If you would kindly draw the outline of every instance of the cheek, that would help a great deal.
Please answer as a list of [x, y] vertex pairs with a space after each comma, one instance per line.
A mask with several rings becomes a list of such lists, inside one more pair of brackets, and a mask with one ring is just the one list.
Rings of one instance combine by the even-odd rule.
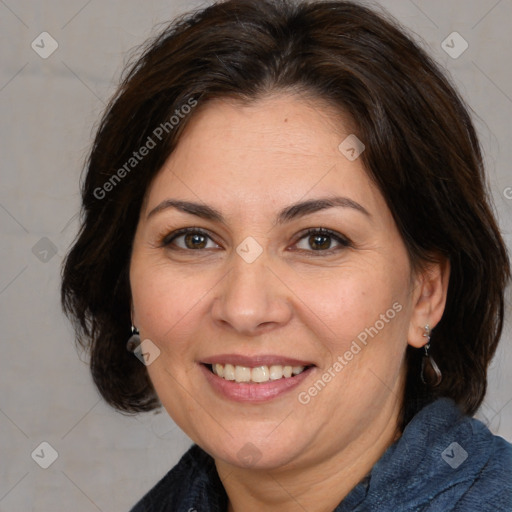
[[179, 342], [180, 337], [175, 337], [175, 333], [183, 330], [187, 325], [201, 310], [203, 297], [208, 289], [208, 279], [200, 275], [192, 276], [184, 272], [176, 272], [165, 264], [153, 265], [149, 263], [141, 264], [136, 259], [132, 262], [131, 279], [131, 285], [133, 304], [136, 319], [141, 335], [148, 337], [158, 345], [163, 345], [164, 340], [174, 337]]
[[[302, 309], [303, 315], [306, 315], [322, 329], [328, 342], [332, 345], [332, 349], [342, 350], [345, 346], [360, 335], [363, 341], [366, 333], [369, 339], [391, 331], [390, 327], [400, 331], [405, 328], [401, 313], [405, 308], [407, 297], [407, 281], [402, 272], [386, 264], [376, 264], [340, 269], [322, 281], [304, 280], [300, 285], [300, 296], [304, 298]], [[368, 334], [369, 329], [372, 335]]]

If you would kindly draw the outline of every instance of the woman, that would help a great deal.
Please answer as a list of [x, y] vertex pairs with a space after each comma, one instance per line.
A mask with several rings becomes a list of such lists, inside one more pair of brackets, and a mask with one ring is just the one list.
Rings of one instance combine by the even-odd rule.
[[233, 0], [218, 3], [169, 25], [128, 70], [99, 127], [83, 186], [83, 226], [65, 264], [62, 292], [63, 306], [75, 323], [79, 342], [90, 349], [93, 379], [106, 400], [121, 411], [140, 412], [163, 406], [195, 444], [175, 467], [134, 507], [133, 511], [433, 511], [512, 510], [512, 446], [471, 417], [484, 399], [487, 369], [502, 331], [504, 290], [510, 275], [509, 260], [487, 197], [482, 159], [475, 131], [462, 100], [428, 56], [389, 19], [352, 2], [284, 2]]

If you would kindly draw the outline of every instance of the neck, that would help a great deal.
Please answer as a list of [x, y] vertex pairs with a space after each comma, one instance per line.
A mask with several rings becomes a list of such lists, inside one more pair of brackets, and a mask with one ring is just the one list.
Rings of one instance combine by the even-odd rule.
[[355, 440], [338, 452], [320, 460], [312, 459], [305, 463], [295, 463], [292, 468], [288, 466], [269, 470], [240, 468], [216, 459], [216, 467], [229, 499], [228, 512], [253, 512], [264, 510], [271, 512], [294, 512], [301, 510], [320, 512], [331, 512], [368, 473], [390, 445], [400, 437], [397, 422], [400, 404], [396, 402], [391, 409], [387, 408], [366, 431], [361, 433]]

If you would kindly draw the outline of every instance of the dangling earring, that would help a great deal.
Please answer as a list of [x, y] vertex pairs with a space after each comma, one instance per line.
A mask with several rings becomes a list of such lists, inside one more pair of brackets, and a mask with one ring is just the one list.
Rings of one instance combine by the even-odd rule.
[[433, 358], [429, 353], [430, 345], [431, 328], [428, 323], [425, 327], [425, 333], [422, 335], [428, 340], [424, 347], [425, 352], [422, 358], [421, 367], [421, 372], [420, 376], [423, 383], [432, 387], [436, 387], [441, 383], [442, 379], [442, 374], [438, 366]]
[[127, 351], [134, 352], [136, 348], [140, 345], [141, 341], [140, 339], [139, 332], [136, 327], [132, 325], [131, 328], [132, 335], [131, 335], [126, 344]]

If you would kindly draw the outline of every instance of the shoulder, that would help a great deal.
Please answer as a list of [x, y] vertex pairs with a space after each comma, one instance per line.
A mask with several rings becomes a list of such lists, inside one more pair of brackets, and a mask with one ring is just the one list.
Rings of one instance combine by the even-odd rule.
[[430, 489], [426, 488], [430, 503], [445, 510], [465, 512], [471, 510], [512, 511], [512, 445], [504, 439], [493, 434], [481, 421], [463, 414], [451, 399], [439, 399], [419, 413], [415, 424], [411, 425], [411, 436], [425, 436], [426, 446], [422, 459], [427, 462], [428, 474], [431, 479]]
[[502, 438], [492, 434], [481, 421], [464, 415], [453, 401], [443, 397], [421, 410], [406, 427], [401, 438], [390, 447], [372, 471], [370, 495], [380, 502], [384, 497], [386, 503], [401, 503], [404, 507], [398, 510], [433, 512], [442, 511], [458, 512], [479, 511], [512, 512], [512, 445]]
[[[460, 465], [463, 479], [459, 485], [465, 489], [454, 510], [458, 512], [471, 510], [512, 512], [512, 445], [501, 437], [492, 434], [482, 422], [473, 418], [466, 418], [463, 423], [468, 432], [465, 451], [462, 455], [464, 459]], [[453, 455], [451, 451], [444, 452], [444, 457], [449, 459]], [[460, 449], [454, 444], [455, 452]], [[461, 467], [466, 464], [466, 469]]]
[[217, 474], [213, 458], [196, 445], [193, 445], [183, 456], [177, 464], [132, 508], [130, 512], [187, 512], [195, 509], [200, 502], [202, 510], [215, 512], [218, 508], [216, 503], [223, 500], [223, 489]]

